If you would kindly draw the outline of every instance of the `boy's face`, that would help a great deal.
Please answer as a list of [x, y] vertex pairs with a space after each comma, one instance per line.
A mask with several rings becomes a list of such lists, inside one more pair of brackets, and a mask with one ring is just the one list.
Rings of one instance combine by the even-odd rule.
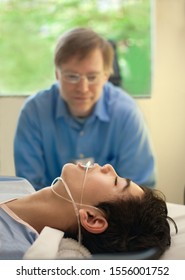
[[[84, 167], [80, 164], [75, 165], [73, 164], [65, 164], [62, 171], [62, 176], [69, 188], [75, 202], [80, 203], [81, 201], [81, 195], [83, 191], [82, 204], [97, 205], [99, 202], [108, 201], [120, 198], [126, 199], [131, 196], [137, 197], [141, 197], [145, 193], [138, 185], [131, 181], [130, 181], [128, 187], [128, 182], [125, 178], [119, 177], [116, 173], [114, 169], [111, 165], [107, 164], [103, 166], [96, 164], [91, 168], [87, 171], [86, 176], [84, 181], [85, 171]], [[84, 190], [82, 188], [84, 182]]]
[[[67, 62], [61, 65], [61, 69], [56, 69], [56, 78], [58, 79], [60, 86], [61, 95], [67, 103], [71, 114], [76, 117], [86, 117], [90, 115], [96, 103], [100, 97], [102, 92], [103, 87], [109, 76], [105, 73], [103, 59], [100, 49], [95, 49], [88, 54], [84, 59], [80, 60], [78, 56], [73, 57]], [[77, 74], [82, 76], [78, 82], [74, 83], [70, 83], [70, 78]]]

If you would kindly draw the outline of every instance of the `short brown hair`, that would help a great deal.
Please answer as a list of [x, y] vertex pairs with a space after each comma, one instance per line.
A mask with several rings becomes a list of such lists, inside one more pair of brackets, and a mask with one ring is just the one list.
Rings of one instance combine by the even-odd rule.
[[103, 58], [104, 64], [104, 68], [110, 75], [113, 71], [113, 64], [114, 52], [112, 47], [110, 43], [90, 28], [77, 28], [70, 30], [63, 34], [59, 39], [55, 49], [54, 61], [56, 68], [61, 67], [61, 63], [66, 63], [71, 57], [78, 56], [80, 60], [86, 57], [89, 53], [95, 49], [99, 48], [101, 50]]

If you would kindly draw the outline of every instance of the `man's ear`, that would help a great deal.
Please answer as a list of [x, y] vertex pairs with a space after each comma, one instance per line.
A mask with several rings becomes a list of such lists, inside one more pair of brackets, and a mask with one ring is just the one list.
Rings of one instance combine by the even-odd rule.
[[57, 67], [55, 70], [55, 74], [56, 80], [59, 80], [59, 75]]
[[108, 226], [108, 223], [105, 217], [98, 212], [97, 210], [93, 209], [81, 209], [80, 208], [79, 213], [81, 224], [86, 230], [92, 233], [97, 234], [104, 232]]
[[105, 82], [107, 82], [109, 79], [111, 75], [111, 73], [105, 72], [104, 81]]

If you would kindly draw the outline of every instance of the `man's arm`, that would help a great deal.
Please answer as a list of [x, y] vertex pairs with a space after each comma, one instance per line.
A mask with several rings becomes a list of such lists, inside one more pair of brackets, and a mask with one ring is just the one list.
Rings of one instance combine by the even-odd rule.
[[120, 176], [131, 178], [135, 182], [141, 185], [150, 187], [154, 187], [156, 182], [156, 173], [155, 158], [153, 150], [149, 133], [144, 119], [141, 111], [136, 106], [135, 110], [130, 111], [127, 117], [127, 121], [124, 125], [124, 129], [120, 129], [119, 142], [119, 154], [117, 164], [117, 170]]
[[46, 182], [44, 181], [45, 167], [45, 163], [43, 157], [43, 147], [42, 143], [41, 130], [39, 126], [39, 120], [38, 116], [37, 111], [33, 103], [29, 104], [26, 104], [22, 110], [19, 117], [15, 135], [14, 140], [14, 159], [16, 174], [18, 176], [26, 178], [35, 188], [37, 190], [41, 188], [46, 186]]

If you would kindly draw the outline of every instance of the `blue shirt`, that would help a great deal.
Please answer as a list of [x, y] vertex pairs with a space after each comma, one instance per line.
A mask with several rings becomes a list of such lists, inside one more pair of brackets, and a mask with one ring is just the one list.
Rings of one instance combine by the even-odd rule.
[[[28, 249], [31, 246], [38, 236], [38, 233], [27, 224], [17, 217], [16, 215], [12, 216], [3, 209], [0, 206], [0, 260], [9, 260], [22, 259], [25, 253]], [[6, 209], [11, 213], [11, 210]]]
[[37, 190], [45, 186], [49, 186], [55, 177], [60, 176], [62, 167], [66, 163], [82, 158], [94, 158], [94, 161], [101, 165], [109, 163], [114, 167], [119, 176], [129, 178], [139, 184], [151, 187], [155, 185], [155, 161], [146, 125], [142, 114], [135, 101], [126, 93], [121, 89], [108, 82], [104, 86], [102, 94], [95, 106], [92, 114], [88, 117], [84, 123], [79, 122], [70, 114], [66, 103], [60, 95], [58, 83], [52, 85], [50, 89], [42, 91], [28, 98], [25, 103], [20, 113], [14, 141], [14, 155], [16, 175], [28, 179], [35, 188]]

